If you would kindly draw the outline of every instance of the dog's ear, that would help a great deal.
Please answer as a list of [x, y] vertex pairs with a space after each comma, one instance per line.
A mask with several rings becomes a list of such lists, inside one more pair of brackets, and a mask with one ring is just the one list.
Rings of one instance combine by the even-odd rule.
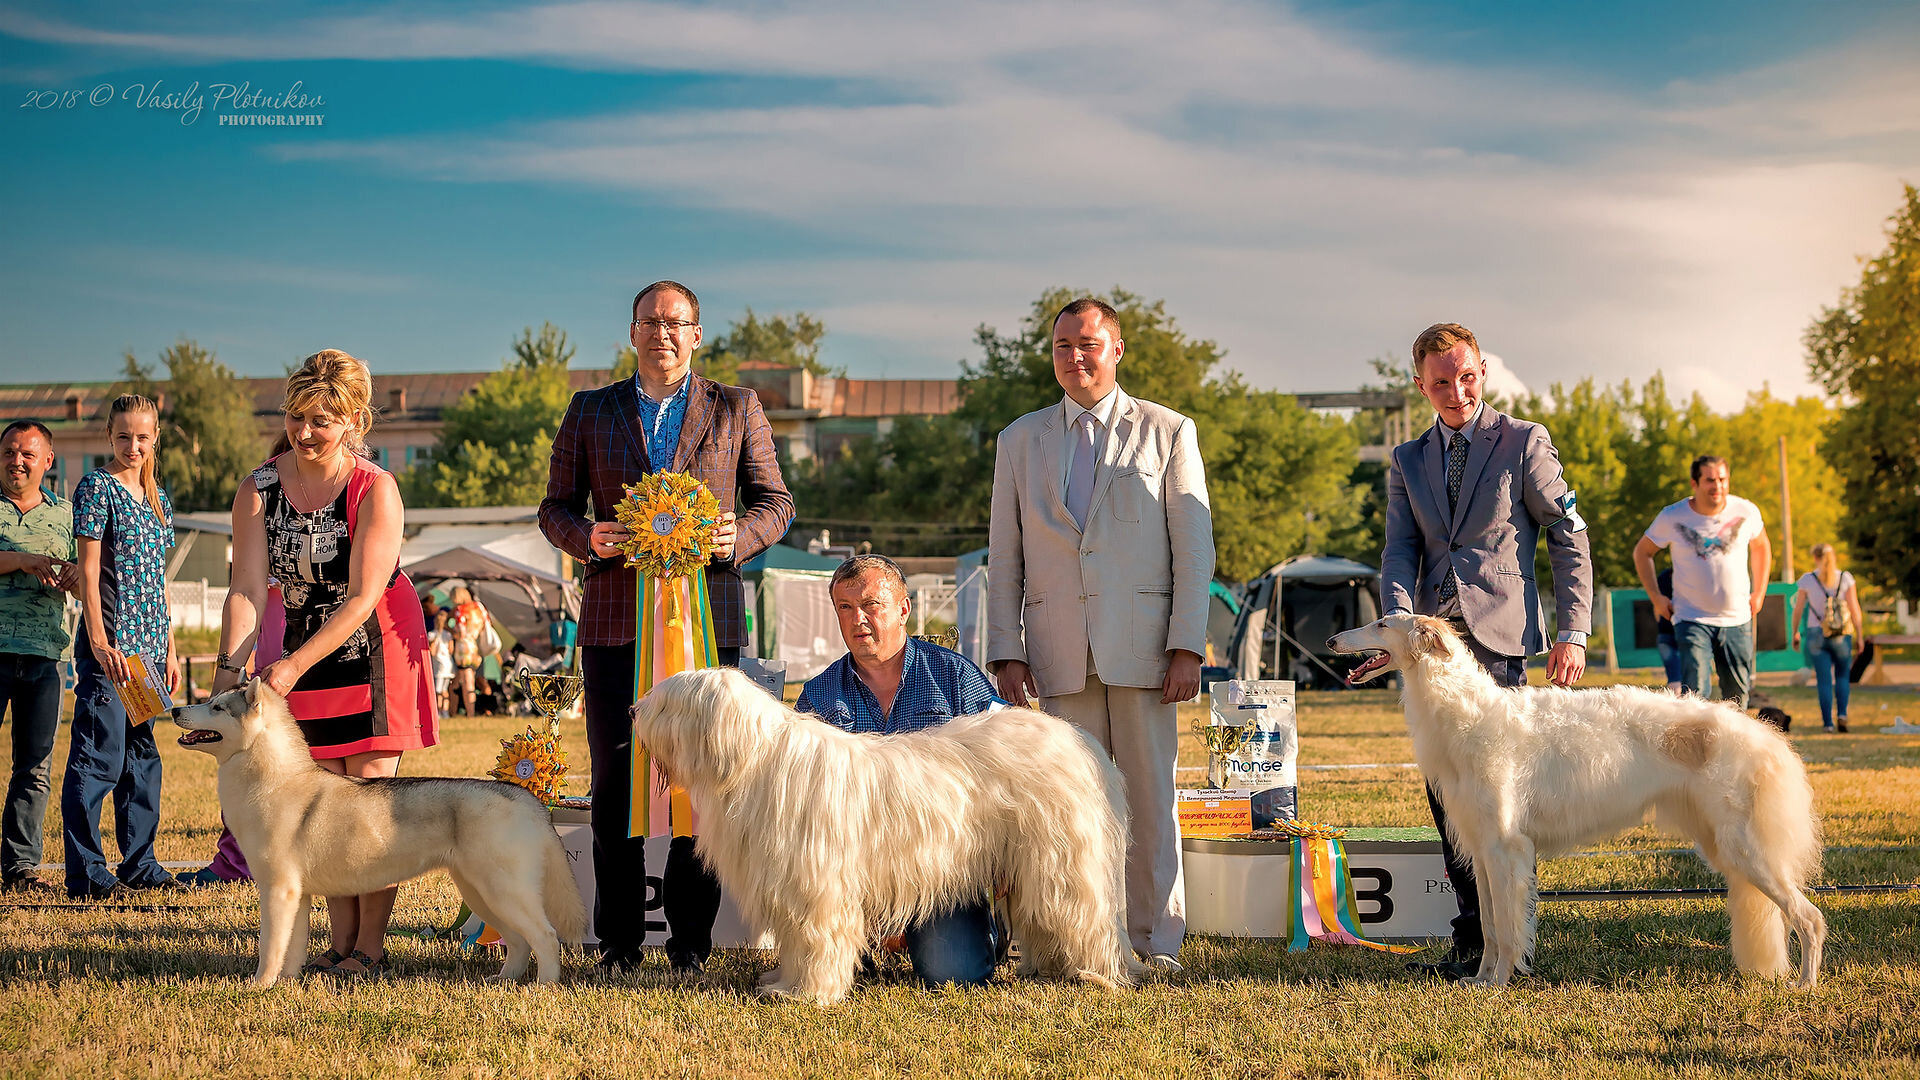
[[245, 687], [245, 701], [250, 708], [258, 704], [261, 689], [264, 684], [262, 679], [257, 676], [248, 680]]
[[1447, 654], [1448, 649], [1444, 624], [1433, 618], [1425, 616], [1418, 616], [1409, 632], [1409, 649], [1414, 658], [1431, 655], [1442, 656]]

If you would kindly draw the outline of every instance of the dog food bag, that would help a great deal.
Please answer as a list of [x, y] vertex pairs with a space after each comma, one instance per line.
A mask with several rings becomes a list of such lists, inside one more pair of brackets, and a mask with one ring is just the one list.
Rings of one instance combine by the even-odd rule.
[[1238, 749], [1225, 760], [1230, 787], [1252, 789], [1252, 826], [1257, 829], [1270, 827], [1278, 820], [1291, 820], [1297, 817], [1297, 763], [1298, 741], [1295, 713], [1295, 683], [1290, 680], [1235, 680], [1214, 683], [1210, 689], [1212, 724], [1240, 727], [1244, 732]]

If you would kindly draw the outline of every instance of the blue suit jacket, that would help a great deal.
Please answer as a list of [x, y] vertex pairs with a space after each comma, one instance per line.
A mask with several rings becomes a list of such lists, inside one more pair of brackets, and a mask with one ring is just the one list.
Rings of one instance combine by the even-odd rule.
[[1383, 609], [1437, 614], [1440, 588], [1450, 567], [1458, 577], [1461, 612], [1472, 635], [1491, 651], [1511, 657], [1542, 653], [1549, 647], [1535, 577], [1535, 556], [1542, 531], [1546, 533], [1555, 584], [1559, 630], [1590, 632], [1592, 585], [1591, 558], [1585, 525], [1577, 513], [1547, 429], [1483, 406], [1474, 427], [1457, 505], [1450, 514], [1447, 507], [1445, 433], [1437, 423], [1419, 438], [1395, 447], [1390, 459], [1382, 575]]

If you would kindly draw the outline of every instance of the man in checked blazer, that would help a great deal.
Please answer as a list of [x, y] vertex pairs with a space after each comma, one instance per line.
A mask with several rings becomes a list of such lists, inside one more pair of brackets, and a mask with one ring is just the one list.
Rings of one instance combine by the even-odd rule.
[[1131, 820], [1126, 882], [1128, 932], [1133, 947], [1154, 969], [1175, 970], [1185, 924], [1174, 795], [1177, 704], [1197, 694], [1214, 553], [1208, 494], [1193, 421], [1165, 407], [1130, 397], [1117, 386], [1117, 367], [1125, 348], [1116, 312], [1102, 301], [1081, 298], [1065, 306], [1054, 321], [1053, 361], [1065, 399], [1014, 421], [999, 435], [990, 520], [988, 665], [1005, 700], [1023, 706], [1034, 693], [1043, 708], [1087, 731], [1112, 757], [1125, 778]]
[[[630, 705], [634, 695], [637, 575], [626, 567], [618, 545], [630, 535], [613, 515], [625, 485], [661, 468], [690, 473], [710, 488], [724, 512], [706, 570], [720, 663], [735, 667], [747, 641], [740, 564], [780, 540], [793, 519], [793, 503], [779, 470], [770, 428], [754, 391], [714, 382], [690, 372], [691, 355], [702, 339], [697, 298], [684, 284], [660, 280], [643, 288], [633, 302], [630, 336], [639, 358], [635, 377], [574, 395], [553, 441], [548, 488], [538, 514], [543, 535], [584, 566], [585, 592], [578, 632], [584, 679], [584, 706], [591, 765], [593, 854], [596, 882], [594, 922], [604, 969], [617, 972], [638, 967], [645, 930], [644, 838], [628, 838], [631, 767]], [[719, 884], [694, 854], [692, 837], [676, 837], [671, 845], [660, 891], [671, 935], [666, 950], [676, 972], [699, 972], [712, 948], [711, 933], [719, 902]]]
[[[1451, 322], [1430, 327], [1416, 338], [1412, 351], [1416, 385], [1436, 411], [1436, 424], [1419, 438], [1394, 447], [1390, 461], [1381, 584], [1384, 610], [1450, 618], [1484, 668], [1503, 686], [1526, 683], [1525, 658], [1549, 649], [1535, 576], [1535, 555], [1542, 532], [1546, 534], [1556, 594], [1559, 633], [1549, 655], [1548, 677], [1557, 686], [1570, 686], [1582, 675], [1591, 616], [1592, 572], [1588, 536], [1546, 428], [1504, 415], [1481, 401], [1486, 366], [1472, 332]], [[1453, 980], [1476, 973], [1484, 941], [1472, 868], [1458, 856], [1447, 833], [1445, 811], [1429, 783], [1428, 796], [1459, 914], [1453, 922], [1453, 949], [1448, 959], [1416, 967]]]

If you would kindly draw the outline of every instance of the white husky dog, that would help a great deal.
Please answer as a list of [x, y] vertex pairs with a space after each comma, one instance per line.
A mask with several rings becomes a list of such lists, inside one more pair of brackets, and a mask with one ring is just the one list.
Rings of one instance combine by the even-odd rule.
[[1013, 936], [1021, 942], [1022, 974], [1038, 972], [1114, 987], [1130, 984], [1132, 963], [1124, 925], [1125, 805], [1121, 778], [1109, 759], [1078, 729], [1039, 712], [1012, 708], [953, 720], [919, 732], [884, 736], [851, 734], [785, 707], [736, 670], [711, 668], [666, 678], [634, 707], [635, 735], [673, 782], [687, 789], [698, 823], [698, 849], [750, 925], [775, 936], [780, 966], [759, 992], [831, 1004], [846, 997], [868, 942], [964, 903], [985, 900], [998, 882], [1007, 882]]
[[317, 766], [283, 698], [257, 678], [204, 704], [172, 710], [175, 724], [187, 731], [177, 742], [217, 758], [220, 808], [258, 884], [261, 910], [259, 961], [249, 986], [264, 987], [297, 974], [306, 956], [310, 895], [350, 896], [371, 892], [437, 869], [447, 870], [469, 906], [502, 934], [508, 953], [499, 977], [510, 981], [524, 975], [530, 955], [537, 958], [537, 980], [551, 983], [559, 977], [559, 944], [580, 942], [586, 923], [584, 905], [547, 810], [532, 794], [514, 785], [488, 780], [449, 778], [346, 778]]
[[1799, 987], [1814, 986], [1826, 933], [1825, 917], [1800, 893], [1822, 858], [1818, 824], [1803, 764], [1781, 733], [1728, 705], [1625, 686], [1602, 689], [1501, 688], [1487, 675], [1447, 621], [1402, 613], [1334, 636], [1328, 643], [1336, 652], [1368, 654], [1350, 678], [1360, 683], [1390, 669], [1405, 673], [1404, 711], [1420, 770], [1437, 788], [1455, 840], [1474, 865], [1487, 930], [1484, 957], [1473, 984], [1505, 985], [1516, 966], [1524, 972], [1534, 938], [1534, 860], [1638, 824], [1651, 806], [1662, 824], [1694, 840], [1707, 862], [1727, 877], [1733, 956], [1738, 968], [1771, 976], [1789, 974], [1787, 925], [1800, 940]]

